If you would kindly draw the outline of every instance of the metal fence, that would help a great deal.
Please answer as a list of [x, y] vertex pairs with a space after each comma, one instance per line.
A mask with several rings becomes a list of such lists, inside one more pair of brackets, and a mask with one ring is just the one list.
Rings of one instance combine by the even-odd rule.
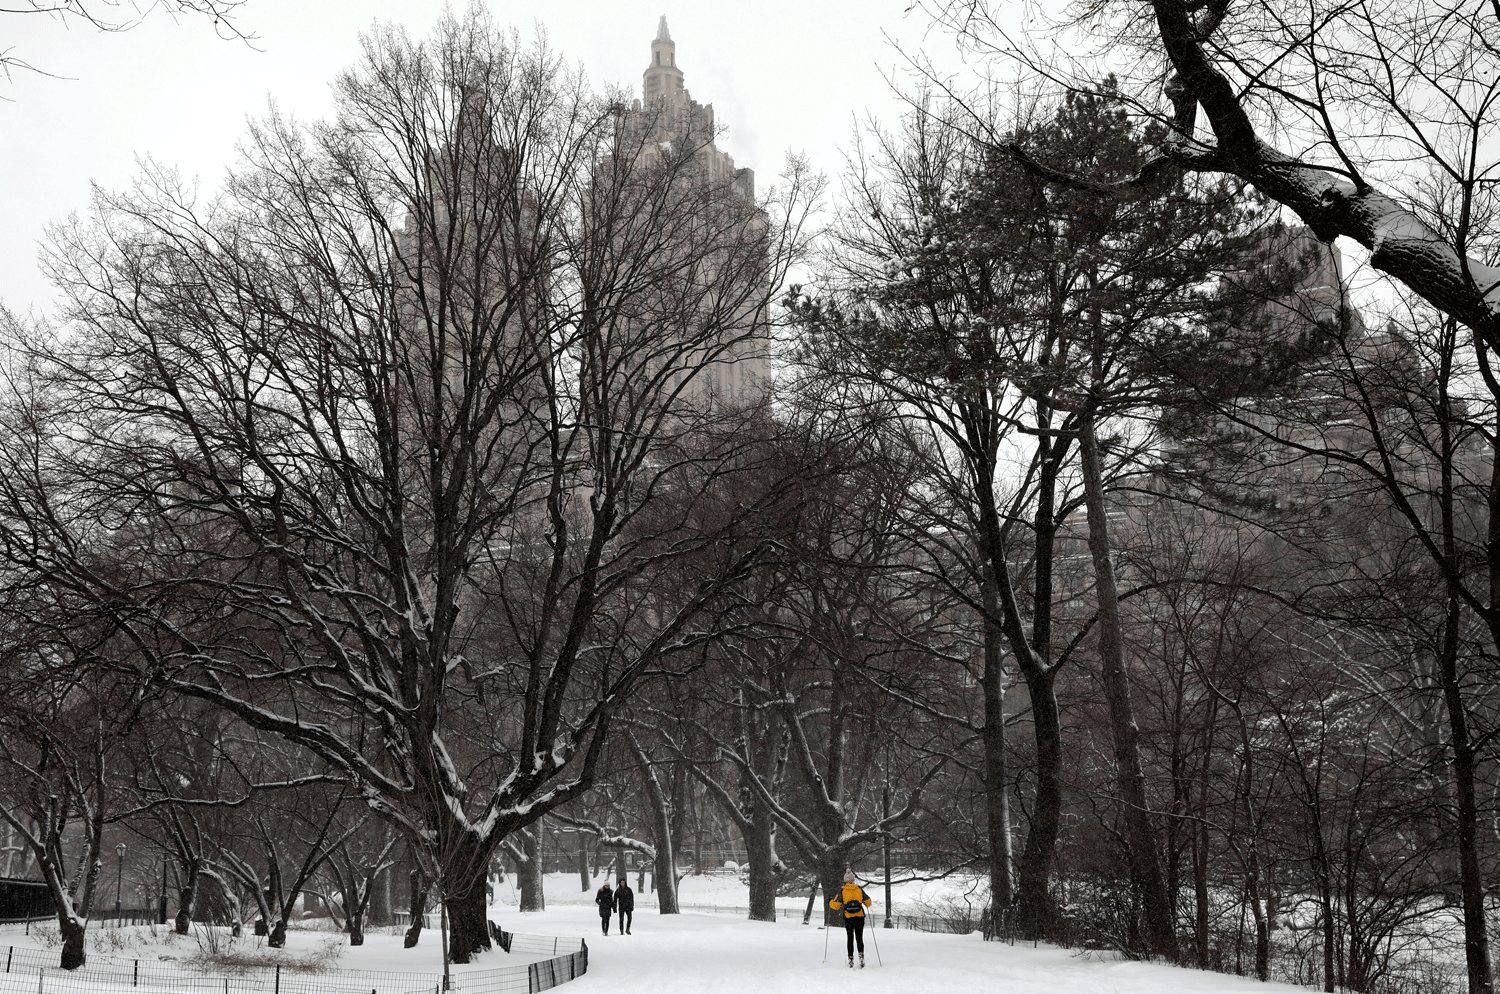
[[[303, 971], [280, 966], [253, 968], [215, 974], [196, 972], [151, 960], [121, 960], [91, 955], [83, 967], [73, 971], [58, 969], [56, 951], [11, 946], [0, 948], [4, 969], [0, 974], [0, 992], [23, 994], [100, 994], [104, 990], [129, 990], [147, 994], [444, 994], [442, 974], [365, 971]], [[534, 994], [582, 976], [587, 970], [588, 950], [583, 939], [513, 934], [509, 951], [548, 957], [491, 970], [454, 973], [447, 989], [465, 994]]]
[[[112, 909], [91, 914], [88, 918], [89, 928], [111, 928], [137, 925], [164, 924], [153, 909], [140, 909], [124, 908], [118, 914]], [[10, 917], [0, 917], [0, 925], [10, 925], [23, 924], [28, 935], [35, 924], [54, 924], [58, 921], [55, 911], [44, 914]]]

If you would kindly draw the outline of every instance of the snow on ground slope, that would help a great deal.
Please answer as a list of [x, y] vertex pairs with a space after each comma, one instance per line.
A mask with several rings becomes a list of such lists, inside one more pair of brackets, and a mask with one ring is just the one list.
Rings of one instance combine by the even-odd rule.
[[[852, 985], [862, 994], [951, 994], [954, 990], [999, 991], [1015, 994], [1290, 994], [1299, 988], [1159, 965], [1123, 962], [1113, 956], [985, 942], [977, 935], [947, 935], [879, 928], [877, 917], [866, 930], [867, 969], [850, 971], [845, 965], [842, 930], [826, 930], [799, 922], [806, 897], [789, 899], [799, 913], [773, 923], [751, 922], [738, 915], [691, 913], [664, 917], [638, 899], [633, 935], [601, 935], [597, 915], [576, 874], [547, 879], [548, 911], [520, 914], [508, 889], [500, 888], [489, 916], [504, 928], [518, 933], [585, 937], [590, 950], [589, 973], [561, 989], [571, 994], [799, 994], [835, 985]], [[417, 949], [401, 949], [399, 936], [380, 929], [359, 949], [344, 945], [328, 963], [328, 969], [433, 972], [441, 968], [437, 933], [425, 932]], [[682, 901], [741, 907], [747, 902], [743, 886], [733, 878], [685, 879]], [[305, 956], [339, 939], [336, 933], [296, 927], [289, 935], [289, 954]], [[111, 953], [153, 958], [166, 952], [160, 930], [151, 938], [142, 937]], [[495, 950], [479, 958], [472, 968], [489, 969], [523, 960]], [[38, 945], [18, 927], [0, 929], [0, 945]], [[179, 937], [171, 953], [183, 958], [196, 938]], [[6, 985], [0, 976], [0, 991], [20, 990]]]
[[[845, 984], [861, 994], [951, 994], [955, 991], [1002, 991], [1013, 994], [1283, 994], [1306, 989], [1203, 972], [1079, 955], [1072, 951], [984, 942], [978, 935], [936, 935], [897, 929], [866, 929], [867, 969], [851, 970], [845, 966], [843, 930], [826, 931], [794, 919], [768, 923], [693, 913], [671, 916], [637, 914], [632, 935], [599, 935], [598, 918], [588, 909], [574, 904], [524, 916], [504, 909], [502, 926], [520, 931], [585, 936], [590, 950], [589, 973], [564, 989], [573, 994], [797, 994]], [[884, 965], [877, 967], [876, 942]]]

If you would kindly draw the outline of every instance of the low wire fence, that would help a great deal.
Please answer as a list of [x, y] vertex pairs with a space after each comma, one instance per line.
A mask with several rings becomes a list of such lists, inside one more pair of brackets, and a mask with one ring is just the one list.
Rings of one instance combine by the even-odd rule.
[[[0, 948], [4, 969], [0, 974], [0, 991], [34, 994], [105, 994], [110, 991], [146, 994], [444, 994], [442, 974], [344, 970], [301, 971], [280, 965], [229, 970], [218, 973], [196, 971], [158, 961], [113, 959], [91, 955], [77, 971], [60, 970], [57, 951], [12, 946]], [[546, 957], [490, 970], [453, 973], [446, 990], [469, 994], [527, 994], [547, 990], [583, 975], [587, 971], [588, 949], [583, 939], [505, 933], [511, 953]]]

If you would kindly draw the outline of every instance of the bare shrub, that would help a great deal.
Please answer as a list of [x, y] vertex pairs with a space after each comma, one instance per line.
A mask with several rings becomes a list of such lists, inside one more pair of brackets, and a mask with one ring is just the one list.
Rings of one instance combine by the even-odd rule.
[[198, 955], [188, 960], [188, 965], [204, 971], [239, 973], [279, 966], [283, 969], [311, 973], [320, 973], [333, 969], [343, 952], [344, 944], [341, 938], [331, 937], [320, 941], [314, 949], [290, 954], [284, 949], [262, 947], [234, 949], [232, 944], [217, 952], [201, 949]]

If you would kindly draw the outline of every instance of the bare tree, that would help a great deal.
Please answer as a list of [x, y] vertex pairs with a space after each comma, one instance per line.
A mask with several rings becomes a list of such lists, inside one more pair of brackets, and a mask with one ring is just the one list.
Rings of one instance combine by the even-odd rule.
[[343, 928], [349, 933], [351, 946], [363, 945], [365, 917], [374, 891], [376, 878], [396, 865], [392, 855], [398, 844], [398, 838], [389, 826], [377, 826], [367, 821], [353, 837], [344, 839], [325, 862], [324, 869], [332, 884], [336, 899], [328, 902], [331, 907], [337, 907], [344, 919]]
[[[157, 10], [174, 19], [185, 16], [210, 19], [219, 37], [253, 43], [256, 36], [246, 33], [236, 22], [236, 17], [246, 0], [150, 0], [144, 3], [139, 0], [17, 0], [17, 5], [0, 8], [0, 14], [43, 16], [65, 23], [80, 22], [98, 31], [113, 33], [129, 31]], [[16, 55], [13, 48], [0, 50], [0, 70], [9, 78], [14, 70], [45, 72]]]
[[[848, 211], [828, 299], [807, 302], [800, 314], [813, 334], [806, 358], [830, 375], [862, 382], [886, 398], [922, 445], [951, 512], [919, 525], [915, 535], [934, 552], [933, 578], [946, 583], [983, 619], [986, 789], [990, 794], [992, 904], [1003, 914], [1011, 910], [1008, 796], [1000, 687], [1006, 650], [1018, 660], [1030, 693], [1039, 764], [1035, 816], [1023, 866], [1022, 921], [1046, 922], [1048, 874], [1059, 828], [1061, 790], [1052, 622], [1054, 543], [1070, 507], [1059, 482], [1075, 467], [1083, 493], [1098, 612], [1093, 626], [1114, 733], [1113, 748], [1133, 870], [1145, 901], [1143, 922], [1157, 952], [1176, 957], [1176, 942], [1144, 780], [1118, 607], [1121, 593], [1112, 563], [1109, 496], [1118, 467], [1138, 464], [1167, 391], [1167, 356], [1199, 353], [1233, 303], [1208, 288], [1218, 274], [1241, 265], [1256, 211], [1234, 207], [1228, 189], [1188, 183], [1156, 187], [1133, 198], [1104, 201], [1020, 167], [1004, 147], [1024, 147], [1054, 161], [1084, 162], [1116, 176], [1138, 169], [1151, 136], [1133, 126], [1118, 93], [1094, 96], [1071, 95], [1045, 115], [986, 124], [1004, 139], [973, 141], [961, 113], [915, 112], [902, 137], [883, 140]], [[1028, 592], [1017, 580], [1028, 573], [1035, 583]]]
[[[753, 547], [715, 558], [713, 551], [734, 520], [693, 517], [695, 496], [736, 468], [732, 432], [698, 441], [737, 415], [720, 401], [687, 399], [695, 376], [763, 335], [768, 305], [792, 250], [780, 208], [764, 210], [699, 167], [703, 138], [664, 148], [637, 129], [618, 127], [613, 102], [596, 97], [547, 50], [524, 47], [475, 13], [443, 21], [426, 44], [384, 28], [367, 40], [362, 63], [339, 80], [336, 120], [306, 129], [275, 117], [251, 131], [246, 161], [219, 202], [199, 208], [167, 173], [151, 171], [131, 194], [99, 198], [95, 222], [60, 232], [51, 257], [76, 332], [50, 350], [59, 419], [40, 432], [16, 422], [50, 466], [44, 475], [13, 465], [6, 514], [18, 543], [47, 547], [45, 573], [127, 628], [149, 677], [306, 749], [343, 772], [370, 806], [412, 841], [449, 913], [455, 962], [486, 946], [483, 879], [493, 850], [507, 835], [589, 789], [611, 717], [649, 666], [712, 635], [696, 622], [759, 554]], [[702, 556], [713, 569], [668, 615], [637, 624], [653, 606], [643, 594], [687, 556]]]
[[[869, 849], [921, 809], [924, 788], [949, 764], [948, 750], [935, 746], [934, 720], [919, 708], [903, 707], [900, 721], [891, 715], [894, 697], [881, 688], [880, 675], [897, 673], [924, 680], [922, 602], [905, 586], [888, 582], [902, 570], [905, 548], [894, 525], [898, 505], [912, 481], [911, 468], [885, 451], [878, 436], [865, 431], [855, 440], [849, 424], [821, 425], [808, 433], [819, 458], [792, 460], [828, 468], [792, 506], [778, 555], [762, 568], [772, 581], [753, 586], [760, 603], [745, 606], [744, 623], [727, 638], [732, 649], [719, 655], [715, 677], [704, 682], [703, 694], [713, 704], [692, 722], [700, 760], [730, 762], [753, 803], [756, 817], [774, 820], [777, 840], [795, 848], [827, 896], [836, 893], [846, 871]], [[876, 799], [881, 746], [904, 721], [906, 734], [923, 745], [898, 810], [884, 812]], [[726, 788], [719, 784], [720, 806], [726, 806]], [[695, 774], [711, 783], [700, 764]]]
[[[1131, 178], [1090, 176], [1062, 167], [1080, 186], [1106, 194], [1155, 181], [1175, 170], [1232, 174], [1296, 214], [1323, 242], [1348, 237], [1369, 251], [1371, 264], [1474, 332], [1486, 351], [1500, 346], [1500, 270], [1495, 267], [1493, 236], [1483, 220], [1493, 214], [1495, 160], [1487, 145], [1500, 101], [1500, 49], [1494, 42], [1498, 12], [1491, 3], [1437, 0], [1392, 5], [1325, 2], [1153, 0], [1101, 7], [1075, 4], [1064, 21], [1073, 38], [1093, 39], [1102, 58], [1087, 62], [1005, 34], [983, 0], [941, 0], [926, 5], [939, 19], [982, 50], [1088, 90], [1112, 70], [1143, 112], [1165, 123], [1157, 155]], [[1040, 171], [1055, 166], [1017, 150]], [[1439, 206], [1423, 191], [1434, 186], [1444, 192]]]
[[105, 825], [114, 817], [118, 794], [110, 782], [118, 772], [117, 753], [141, 704], [135, 689], [88, 666], [90, 651], [80, 654], [55, 640], [41, 641], [46, 626], [30, 623], [20, 626], [9, 624], [11, 638], [26, 630], [23, 640], [5, 647], [6, 700], [0, 710], [0, 818], [27, 848], [52, 896], [63, 941], [59, 966], [72, 971], [85, 963], [84, 939], [90, 913], [97, 903]]
[[254, 809], [238, 824], [235, 834], [220, 839], [212, 864], [222, 876], [231, 877], [255, 895], [262, 921], [267, 922], [268, 946], [284, 946], [287, 925], [298, 901], [310, 890], [320, 870], [356, 836], [370, 817], [370, 812], [332, 786], [313, 790], [304, 785], [295, 791], [265, 791]]

